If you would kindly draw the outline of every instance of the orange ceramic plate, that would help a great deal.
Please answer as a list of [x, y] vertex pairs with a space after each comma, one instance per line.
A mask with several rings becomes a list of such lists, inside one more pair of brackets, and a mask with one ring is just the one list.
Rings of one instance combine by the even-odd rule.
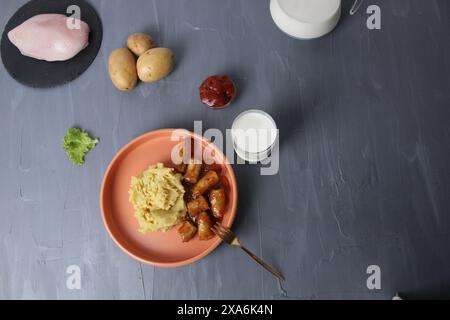
[[[104, 223], [110, 235], [120, 248], [132, 257], [142, 262], [161, 267], [178, 267], [192, 263], [206, 256], [220, 244], [221, 240], [217, 236], [208, 241], [200, 241], [197, 237], [184, 244], [177, 232], [178, 225], [168, 231], [142, 234], [138, 230], [138, 224], [134, 216], [134, 210], [129, 201], [128, 193], [132, 176], [139, 175], [151, 165], [162, 162], [170, 167], [171, 161], [171, 150], [180, 142], [172, 141], [171, 136], [175, 129], [162, 129], [145, 134], [135, 139], [122, 148], [112, 161], [105, 174], [101, 189], [100, 204]], [[235, 217], [237, 205], [237, 186], [233, 169], [221, 151], [203, 138], [186, 131], [184, 135], [193, 137], [195, 141], [200, 143], [204, 146], [211, 146], [214, 151], [214, 159], [222, 165], [222, 176], [229, 186], [227, 208], [222, 223], [230, 228]]]

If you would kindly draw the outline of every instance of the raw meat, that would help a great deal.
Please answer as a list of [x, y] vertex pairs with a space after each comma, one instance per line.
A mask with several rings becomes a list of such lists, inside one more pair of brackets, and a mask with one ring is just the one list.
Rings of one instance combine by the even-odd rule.
[[22, 54], [36, 59], [50, 61], [63, 61], [71, 59], [88, 46], [88, 39], [90, 30], [89, 26], [85, 22], [59, 14], [40, 14], [29, 19], [9, 32], [8, 37], [13, 44], [20, 50]]

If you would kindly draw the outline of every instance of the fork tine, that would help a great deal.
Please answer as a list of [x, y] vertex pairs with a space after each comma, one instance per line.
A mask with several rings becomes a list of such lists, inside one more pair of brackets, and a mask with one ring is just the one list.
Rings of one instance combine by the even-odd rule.
[[236, 237], [233, 231], [230, 229], [218, 223], [219, 229], [220, 231], [226, 235], [226, 237], [232, 238]]
[[216, 222], [215, 226], [219, 229], [217, 230], [221, 230], [220, 231], [228, 233], [229, 231], [229, 229], [225, 227], [218, 222]]
[[222, 226], [220, 223], [216, 222], [211, 228], [211, 230], [223, 240], [223, 241], [228, 243], [231, 244], [232, 238], [230, 233], [229, 230]]
[[233, 241], [236, 237], [234, 233], [228, 228], [222, 225], [218, 222], [216, 222], [214, 226], [222, 240], [228, 243], [228, 244], [232, 244]]
[[224, 234], [215, 226], [212, 226], [211, 229], [214, 233], [222, 239], [224, 238]]
[[217, 235], [219, 235], [219, 233], [216, 227], [214, 226], [213, 225], [210, 229]]
[[226, 234], [223, 229], [221, 229], [218, 225], [214, 225], [212, 228], [213, 232], [216, 232], [217, 236], [218, 235], [222, 238], [224, 238]]

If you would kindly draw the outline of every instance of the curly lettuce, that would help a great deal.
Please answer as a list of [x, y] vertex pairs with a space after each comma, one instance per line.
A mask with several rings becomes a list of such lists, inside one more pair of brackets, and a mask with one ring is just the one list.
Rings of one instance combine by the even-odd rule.
[[63, 142], [63, 146], [66, 153], [69, 158], [74, 164], [78, 166], [82, 166], [85, 162], [85, 158], [86, 154], [98, 144], [99, 140], [95, 138], [90, 137], [88, 133], [77, 128], [72, 128], [67, 131]]

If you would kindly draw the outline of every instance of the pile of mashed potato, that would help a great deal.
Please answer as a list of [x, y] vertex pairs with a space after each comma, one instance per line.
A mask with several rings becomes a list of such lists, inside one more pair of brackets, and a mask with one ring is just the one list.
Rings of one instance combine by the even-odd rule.
[[164, 167], [163, 163], [159, 163], [150, 167], [140, 175], [136, 177], [132, 177], [129, 193], [129, 199], [135, 210], [135, 216], [139, 223], [139, 231], [143, 233], [159, 231], [165, 231], [177, 224], [185, 217], [186, 211], [184, 196], [185, 190], [182, 184], [182, 175], [175, 173], [173, 169]]

